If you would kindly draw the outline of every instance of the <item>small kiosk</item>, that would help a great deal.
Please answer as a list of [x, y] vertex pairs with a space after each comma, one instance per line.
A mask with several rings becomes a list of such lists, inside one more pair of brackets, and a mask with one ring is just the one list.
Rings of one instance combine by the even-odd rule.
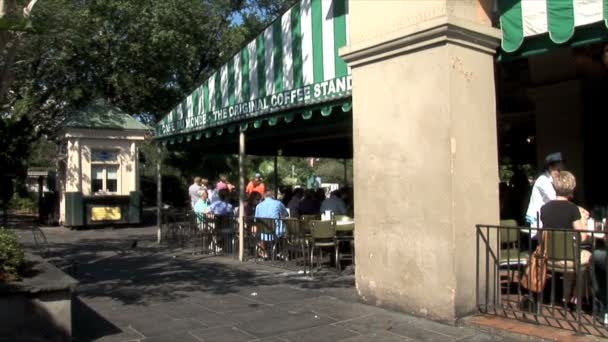
[[60, 192], [60, 224], [69, 227], [77, 227], [114, 224], [138, 224], [141, 220], [140, 193], [138, 167], [138, 143], [142, 142], [150, 130], [148, 126], [139, 122], [129, 115], [101, 100], [98, 100], [81, 110], [69, 115], [62, 126], [59, 163], [58, 168]]

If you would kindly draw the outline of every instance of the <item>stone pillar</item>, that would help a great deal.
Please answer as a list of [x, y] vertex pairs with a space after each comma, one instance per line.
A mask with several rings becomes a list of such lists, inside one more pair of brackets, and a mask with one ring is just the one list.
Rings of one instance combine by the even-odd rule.
[[398, 1], [349, 1], [351, 44], [340, 51], [353, 70], [353, 126], [356, 235], [356, 282], [359, 295], [367, 302], [447, 322], [475, 311], [476, 223], [497, 224], [499, 219], [497, 140], [494, 71], [494, 54], [499, 42], [499, 33], [490, 26], [483, 4], [476, 1], [426, 0]]

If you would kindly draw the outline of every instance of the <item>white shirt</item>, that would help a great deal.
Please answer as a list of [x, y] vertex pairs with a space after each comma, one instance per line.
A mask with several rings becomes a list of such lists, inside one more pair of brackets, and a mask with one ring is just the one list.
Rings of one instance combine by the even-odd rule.
[[193, 209], [196, 202], [197, 202], [200, 197], [200, 192], [199, 194], [201, 187], [197, 184], [192, 184], [189, 188], [188, 190], [190, 198], [191, 198], [191, 205]]
[[[537, 213], [539, 213], [542, 206], [552, 200], [556, 199], [556, 193], [552, 183], [553, 180], [549, 172], [545, 172], [537, 178], [534, 184], [531, 195], [529, 205], [527, 210], [526, 215], [533, 218], [537, 218]], [[542, 222], [538, 222], [540, 228], [542, 226]]]

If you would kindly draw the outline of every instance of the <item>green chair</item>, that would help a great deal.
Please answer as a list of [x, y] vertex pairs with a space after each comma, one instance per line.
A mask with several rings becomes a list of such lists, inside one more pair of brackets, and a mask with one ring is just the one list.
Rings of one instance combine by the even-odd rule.
[[[349, 223], [347, 224], [336, 224], [336, 234], [335, 253], [336, 265], [337, 271], [341, 271], [341, 260], [349, 260], [354, 263], [354, 223]], [[350, 253], [343, 253], [340, 251], [340, 247], [347, 244], [350, 250]]]
[[519, 229], [515, 229], [518, 225], [516, 220], [501, 220], [499, 229], [500, 233], [499, 241], [500, 245], [500, 252], [499, 265], [502, 267], [517, 267], [526, 265], [529, 259], [529, 255], [528, 251], [520, 251], [520, 246]]
[[[277, 243], [278, 241], [276, 233], [276, 225], [277, 219], [257, 218], [254, 219], [253, 236], [255, 241], [256, 247], [255, 253], [257, 262], [257, 257], [263, 254], [263, 258], [270, 258], [273, 262], [276, 258], [277, 252]], [[265, 253], [261, 253], [263, 247]], [[268, 251], [270, 251], [270, 255], [268, 255]]]
[[580, 245], [581, 234], [573, 230], [545, 230], [543, 238], [547, 239], [545, 243], [546, 248], [547, 266], [547, 273], [551, 274], [552, 290], [551, 297], [553, 301], [554, 295], [555, 281], [561, 274], [563, 281], [563, 289], [564, 297], [561, 299], [566, 303], [568, 303], [573, 294], [576, 283], [577, 276], [585, 273], [589, 266], [588, 260], [581, 260], [582, 255], [591, 255], [588, 251], [581, 250]]
[[306, 235], [301, 226], [301, 220], [293, 219], [283, 219], [283, 223], [285, 227], [285, 235], [284, 240], [285, 244], [284, 248], [286, 257], [286, 261], [293, 260], [296, 262], [301, 258], [303, 259], [305, 269], [307, 265], [307, 251], [308, 243], [306, 239]]
[[335, 248], [336, 244], [336, 226], [334, 221], [322, 221], [314, 220], [310, 221], [311, 227], [310, 250], [310, 256], [311, 270], [314, 263], [315, 250], [319, 252], [317, 259], [317, 267], [320, 267], [320, 261], [323, 257], [323, 249]]
[[310, 222], [314, 220], [320, 220], [321, 215], [318, 214], [314, 215], [303, 215], [300, 217], [302, 230], [307, 234], [310, 234], [311, 226], [310, 227]]
[[336, 222], [345, 221], [353, 221], [353, 220], [350, 216], [346, 215], [334, 215], [334, 219]]

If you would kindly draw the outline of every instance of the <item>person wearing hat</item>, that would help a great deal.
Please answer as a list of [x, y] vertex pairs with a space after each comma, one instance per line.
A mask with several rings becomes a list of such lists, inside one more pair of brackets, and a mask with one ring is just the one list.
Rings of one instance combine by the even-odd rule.
[[[529, 226], [533, 228], [542, 227], [542, 222], [539, 218], [540, 210], [542, 206], [551, 201], [556, 199], [556, 192], [553, 183], [553, 179], [559, 175], [559, 173], [563, 168], [563, 160], [561, 152], [557, 152], [548, 155], [545, 159], [545, 167], [544, 171], [536, 180], [533, 187], [527, 211], [526, 212], [526, 220]], [[537, 231], [530, 231], [533, 239], [536, 235]]]
[[261, 174], [256, 172], [255, 177], [255, 178], [251, 180], [248, 184], [246, 188], [246, 192], [248, 196], [249, 195], [253, 192], [257, 192], [258, 193], [263, 197], [265, 193], [265, 186], [261, 179]]

